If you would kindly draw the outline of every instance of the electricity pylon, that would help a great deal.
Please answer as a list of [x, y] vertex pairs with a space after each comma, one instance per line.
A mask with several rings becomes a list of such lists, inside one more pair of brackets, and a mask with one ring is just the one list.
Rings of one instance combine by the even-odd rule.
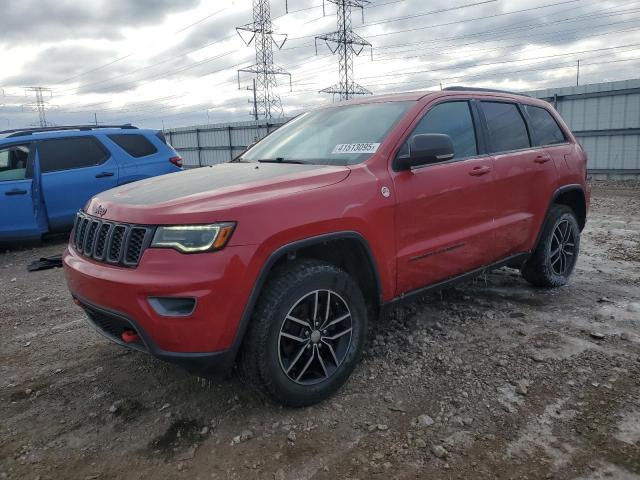
[[25, 93], [34, 92], [36, 97], [36, 103], [28, 105], [37, 109], [39, 117], [39, 123], [40, 127], [46, 127], [50, 125], [46, 119], [46, 110], [48, 103], [44, 99], [44, 95], [47, 94], [50, 98], [52, 95], [52, 89], [43, 87], [38, 86], [34, 87], [25, 87]]
[[352, 26], [352, 8], [360, 8], [364, 18], [364, 7], [370, 3], [368, 0], [326, 0], [337, 5], [337, 31], [315, 37], [316, 51], [317, 55], [317, 40], [324, 40], [332, 54], [339, 54], [339, 80], [337, 84], [323, 89], [319, 93], [330, 93], [342, 100], [347, 100], [357, 95], [371, 94], [371, 92], [354, 81], [354, 56], [359, 56], [366, 47], [373, 48], [370, 43], [353, 31]]
[[[253, 115], [267, 119], [284, 115], [280, 97], [277, 91], [277, 75], [288, 76], [291, 88], [291, 75], [281, 67], [274, 64], [273, 55], [273, 45], [281, 49], [287, 39], [286, 35], [276, 33], [272, 25], [269, 0], [253, 0], [253, 22], [237, 28], [238, 33], [247, 46], [253, 42], [255, 49], [255, 64], [238, 70], [238, 85], [240, 89], [240, 73], [251, 73], [255, 75], [255, 104]], [[246, 37], [247, 33], [251, 35]]]

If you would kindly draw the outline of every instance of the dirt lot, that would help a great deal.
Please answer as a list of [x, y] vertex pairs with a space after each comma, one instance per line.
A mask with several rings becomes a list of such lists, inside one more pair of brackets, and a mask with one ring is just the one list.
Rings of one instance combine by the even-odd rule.
[[583, 240], [581, 260], [570, 286], [547, 292], [530, 288], [514, 270], [505, 269], [436, 295], [420, 298], [397, 309], [377, 324], [365, 358], [347, 385], [336, 397], [315, 407], [296, 410], [282, 408], [256, 398], [235, 379], [214, 385], [186, 375], [178, 368], [109, 343], [86, 325], [82, 311], [70, 301], [60, 269], [29, 273], [25, 269], [30, 260], [62, 251], [65, 241], [51, 241], [39, 248], [0, 253], [0, 320], [4, 329], [0, 346], [0, 479], [100, 479], [123, 478], [270, 479], [469, 478], [640, 479], [640, 185], [599, 183], [594, 186], [593, 210]]

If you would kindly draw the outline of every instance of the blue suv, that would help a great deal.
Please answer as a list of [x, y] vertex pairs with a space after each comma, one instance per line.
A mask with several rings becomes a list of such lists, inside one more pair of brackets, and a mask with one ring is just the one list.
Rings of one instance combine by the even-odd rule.
[[25, 129], [0, 132], [0, 242], [10, 242], [18, 240], [39, 239], [43, 234], [67, 231], [72, 227], [76, 213], [95, 194], [126, 183], [181, 170], [182, 160], [176, 152], [166, 141], [161, 131], [139, 129], [130, 125], [114, 126], [74, 126]]

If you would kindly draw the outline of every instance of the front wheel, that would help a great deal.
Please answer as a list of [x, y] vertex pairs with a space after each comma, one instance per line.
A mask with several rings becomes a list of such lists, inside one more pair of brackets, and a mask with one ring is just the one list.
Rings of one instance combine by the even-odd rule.
[[523, 277], [532, 284], [539, 287], [558, 287], [566, 284], [576, 265], [580, 246], [580, 231], [574, 211], [569, 207], [562, 205], [553, 205], [550, 210], [541, 235], [538, 245], [523, 267], [522, 272]]
[[241, 352], [240, 367], [245, 379], [280, 403], [290, 406], [304, 406], [316, 403], [328, 397], [344, 384], [353, 370], [361, 354], [367, 330], [367, 317], [364, 299], [358, 286], [351, 276], [333, 265], [313, 260], [299, 260], [281, 267], [267, 282], [253, 314], [251, 324]]

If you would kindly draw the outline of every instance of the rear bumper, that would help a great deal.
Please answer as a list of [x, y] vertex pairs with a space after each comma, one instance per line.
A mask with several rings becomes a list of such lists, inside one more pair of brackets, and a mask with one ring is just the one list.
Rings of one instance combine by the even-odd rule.
[[[255, 250], [253, 246], [228, 247], [218, 252], [185, 255], [169, 249], [146, 249], [136, 269], [98, 262], [80, 255], [70, 245], [63, 256], [64, 271], [68, 286], [73, 296], [86, 312], [92, 325], [114, 342], [149, 353], [161, 359], [182, 365], [189, 370], [206, 373], [225, 370], [231, 366], [237, 349], [237, 332], [254, 280], [246, 267]], [[168, 316], [159, 314], [149, 302], [149, 297], [188, 297], [196, 300], [196, 307], [188, 316]], [[138, 343], [126, 343], [120, 338], [123, 330], [134, 330], [141, 339]]]

